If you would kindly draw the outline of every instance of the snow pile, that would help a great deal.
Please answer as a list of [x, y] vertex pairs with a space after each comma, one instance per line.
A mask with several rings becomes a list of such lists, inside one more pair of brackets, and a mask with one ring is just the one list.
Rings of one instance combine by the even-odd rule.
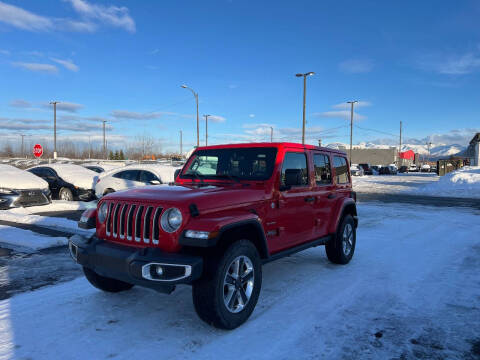
[[0, 225], [0, 241], [1, 247], [17, 249], [24, 250], [22, 249], [31, 250], [38, 250], [56, 246], [62, 246], [67, 245], [69, 239], [62, 237], [53, 237], [40, 235], [30, 231], [8, 226]]
[[88, 202], [80, 201], [53, 200], [51, 204], [39, 206], [32, 206], [27, 208], [28, 211], [33, 214], [39, 212], [46, 212], [65, 211], [84, 210], [97, 207], [97, 202], [96, 200]]
[[48, 189], [48, 183], [39, 177], [27, 171], [22, 170], [12, 166], [3, 164], [0, 164], [0, 188], [15, 189], [19, 190], [34, 189]]
[[480, 198], [480, 167], [467, 166], [463, 168], [452, 172], [440, 177], [438, 182], [426, 185], [417, 189], [416, 192], [423, 195], [459, 197], [467, 197]]
[[43, 227], [61, 230], [74, 234], [87, 235], [91, 234], [94, 230], [86, 230], [78, 228], [77, 222], [69, 219], [63, 218], [35, 215], [30, 212], [30, 209], [22, 208], [14, 208], [0, 212], [0, 220], [13, 222], [21, 224], [31, 224]]
[[56, 171], [59, 177], [75, 186], [86, 189], [92, 189], [96, 182], [98, 174], [94, 172], [79, 165], [69, 164], [50, 164], [41, 166], [49, 167]]
[[406, 194], [413, 194], [420, 188], [437, 182], [439, 178], [435, 173], [402, 173], [397, 175], [377, 175], [358, 177], [352, 177], [353, 189], [360, 193], [378, 193], [397, 194], [401, 193]]

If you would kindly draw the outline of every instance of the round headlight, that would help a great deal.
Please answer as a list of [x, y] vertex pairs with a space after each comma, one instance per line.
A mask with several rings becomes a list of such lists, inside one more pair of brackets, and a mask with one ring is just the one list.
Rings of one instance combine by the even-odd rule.
[[98, 219], [100, 223], [103, 223], [105, 220], [107, 216], [108, 205], [105, 201], [104, 204], [103, 202], [99, 208], [98, 213]]
[[179, 229], [182, 223], [183, 218], [181, 213], [179, 209], [175, 208], [171, 208], [166, 210], [163, 214], [161, 218], [161, 225], [163, 230], [170, 233], [174, 232]]

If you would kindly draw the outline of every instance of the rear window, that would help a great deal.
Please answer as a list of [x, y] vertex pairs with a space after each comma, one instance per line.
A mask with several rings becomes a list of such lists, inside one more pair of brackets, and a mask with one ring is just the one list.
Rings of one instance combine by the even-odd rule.
[[330, 163], [328, 155], [322, 154], [314, 154], [314, 160], [315, 180], [317, 185], [322, 185], [331, 184], [332, 180]]
[[113, 177], [126, 180], [135, 181], [137, 180], [138, 171], [134, 170], [130, 170], [126, 171], [122, 171], [117, 173], [113, 175]]
[[345, 158], [337, 156], [334, 156], [334, 162], [336, 181], [337, 184], [342, 184], [349, 183], [349, 179], [348, 172], [347, 162]]

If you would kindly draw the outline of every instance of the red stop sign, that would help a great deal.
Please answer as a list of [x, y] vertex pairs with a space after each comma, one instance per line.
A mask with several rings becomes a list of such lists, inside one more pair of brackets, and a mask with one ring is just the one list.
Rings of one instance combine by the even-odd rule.
[[36, 144], [33, 148], [33, 152], [34, 156], [38, 158], [42, 156], [43, 154], [43, 149], [41, 145], [40, 144]]

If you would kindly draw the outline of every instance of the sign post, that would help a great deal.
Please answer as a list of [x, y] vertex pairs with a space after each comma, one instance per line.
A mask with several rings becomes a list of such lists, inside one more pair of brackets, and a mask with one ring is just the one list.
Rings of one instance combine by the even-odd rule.
[[33, 148], [33, 154], [36, 158], [40, 158], [43, 154], [43, 149], [41, 145], [39, 144], [35, 144]]

